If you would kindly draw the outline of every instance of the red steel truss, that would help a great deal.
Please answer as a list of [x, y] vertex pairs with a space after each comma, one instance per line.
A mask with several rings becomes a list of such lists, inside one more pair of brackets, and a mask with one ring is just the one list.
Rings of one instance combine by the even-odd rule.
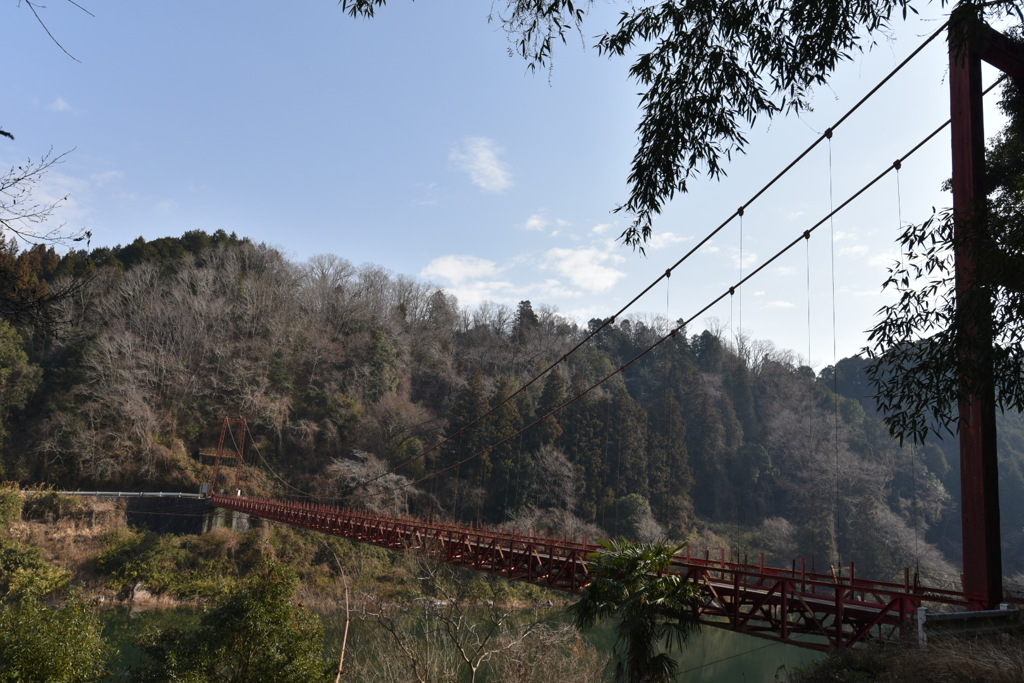
[[[848, 647], [870, 641], [889, 641], [911, 635], [903, 630], [911, 627], [917, 607], [967, 609], [975, 602], [959, 592], [920, 586], [906, 571], [902, 584], [857, 578], [852, 563], [845, 571], [825, 573], [806, 571], [806, 567], [774, 568], [727, 559], [723, 550], [719, 558], [678, 555], [673, 564], [674, 570], [705, 589], [708, 598], [701, 610], [702, 623], [820, 650]], [[393, 518], [317, 504], [281, 501], [218, 494], [211, 497], [212, 505], [393, 549], [421, 551], [451, 564], [573, 593], [588, 585], [587, 555], [601, 548], [598, 544], [514, 533], [497, 529], [464, 527], [409, 518]]]
[[[217, 449], [213, 451], [200, 449], [200, 455], [214, 458], [214, 467], [210, 487], [212, 491], [217, 491], [219, 469], [222, 460], [234, 461], [235, 473], [234, 485], [237, 486], [243, 463], [243, 459], [247, 426], [245, 419], [225, 417], [222, 424], [222, 428]], [[225, 445], [226, 437], [230, 435], [236, 449], [225, 451]], [[237, 432], [237, 439], [232, 430], [233, 425]]]

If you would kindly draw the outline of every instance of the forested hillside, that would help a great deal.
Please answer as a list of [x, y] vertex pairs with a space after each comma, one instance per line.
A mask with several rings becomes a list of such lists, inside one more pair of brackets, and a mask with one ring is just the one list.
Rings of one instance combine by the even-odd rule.
[[[676, 323], [648, 316], [618, 320], [514, 399], [505, 400], [599, 325], [582, 328], [536, 302], [462, 308], [454, 298], [429, 283], [328, 255], [293, 264], [277, 250], [232, 235], [193, 231], [183, 236], [61, 256], [41, 247], [23, 253], [7, 243], [2, 256], [19, 278], [7, 286], [7, 299], [39, 302], [0, 326], [1, 478], [75, 488], [197, 489], [210, 473], [197, 451], [216, 446], [223, 417], [244, 416], [250, 429], [242, 487], [251, 494], [313, 495], [387, 512], [444, 515], [475, 522], [508, 522], [549, 531], [705, 540], [714, 535], [749, 553], [765, 551], [773, 563], [813, 555], [820, 566], [855, 559], [860, 573], [893, 578], [919, 563], [923, 574], [955, 576], [959, 541], [955, 442], [902, 449], [876, 418], [857, 359], [847, 359], [819, 375], [770, 343], [725, 339], [711, 332], [675, 335], [606, 383], [591, 387], [664, 336]], [[1024, 423], [1015, 415], [1003, 421], [1003, 507], [1008, 547], [1024, 527]], [[1009, 548], [1006, 574], [1019, 570], [1024, 557]], [[578, 396], [531, 429], [522, 429]]]

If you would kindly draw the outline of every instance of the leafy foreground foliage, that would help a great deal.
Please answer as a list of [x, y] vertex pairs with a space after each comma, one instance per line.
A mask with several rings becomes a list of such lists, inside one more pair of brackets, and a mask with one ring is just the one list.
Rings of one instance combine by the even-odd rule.
[[691, 632], [699, 626], [695, 613], [702, 600], [699, 590], [681, 576], [667, 573], [673, 557], [680, 549], [661, 544], [634, 544], [623, 541], [604, 541], [604, 548], [593, 555], [590, 568], [592, 580], [578, 602], [569, 609], [576, 625], [581, 628], [589, 628], [606, 619], [617, 619], [616, 680], [637, 683], [671, 681], [677, 673], [677, 663], [669, 654], [672, 650], [681, 647]]
[[0, 595], [9, 594], [14, 596], [31, 595], [42, 596], [62, 588], [70, 578], [69, 572], [46, 561], [37, 547], [25, 545], [0, 537]]
[[[124, 674], [124, 681], [264, 681], [299, 682], [329, 680], [330, 663], [325, 657], [323, 628], [317, 614], [292, 604], [297, 578], [286, 566], [270, 562], [216, 602], [193, 629], [172, 628], [142, 634], [140, 644], [149, 661], [138, 669]], [[109, 675], [107, 669], [114, 652], [103, 638], [102, 624], [93, 606], [73, 596], [54, 607], [42, 601], [49, 589], [45, 572], [37, 583], [24, 578], [30, 570], [18, 570], [24, 591], [9, 594], [0, 601], [0, 680], [15, 682], [95, 682]]]
[[[52, 683], [97, 681], [104, 677], [111, 650], [102, 637], [102, 627], [91, 606], [72, 592], [59, 606], [51, 605], [52, 598], [66, 586], [71, 573], [45, 560], [39, 548], [14, 541], [0, 535], [0, 680], [15, 683], [47, 682]], [[21, 512], [20, 493], [17, 497], [18, 505], [10, 504], [15, 497], [0, 489], [0, 510]], [[0, 524], [1, 535], [11, 521], [8, 515], [7, 524]]]
[[[881, 318], [871, 332], [869, 377], [891, 433], [921, 443], [929, 433], [954, 433], [959, 423], [958, 406], [963, 389], [958, 385], [962, 374], [970, 391], [988, 391], [988, 380], [979, 368], [992, 367], [996, 405], [1002, 410], [1018, 412], [1024, 409], [1024, 282], [1021, 274], [1024, 263], [1024, 166], [1021, 161], [1024, 150], [1024, 95], [1011, 79], [1004, 88], [1000, 106], [1009, 123], [986, 149], [988, 197], [985, 236], [977, 256], [979, 285], [984, 305], [976, 309], [957, 297], [954, 252], [957, 237], [951, 208], [937, 211], [924, 224], [907, 226], [900, 238], [902, 257], [891, 269], [883, 288], [897, 293], [898, 301], [881, 309]], [[992, 338], [991, 347], [974, 349], [969, 357], [959, 361], [958, 350], [972, 328], [986, 331]]]
[[293, 572], [278, 564], [267, 564], [260, 573], [248, 579], [228, 595], [212, 610], [204, 615], [194, 630], [169, 629], [149, 636], [144, 646], [151, 663], [133, 674], [133, 679], [140, 681], [188, 681], [198, 683], [204, 681], [230, 682], [269, 681], [301, 683], [329, 679], [329, 666], [323, 654], [324, 629], [317, 614], [291, 604], [297, 581]]
[[4, 532], [16, 521], [21, 519], [23, 503], [22, 495], [16, 486], [9, 486], [5, 485], [0, 487], [0, 533]]
[[101, 680], [105, 676], [111, 650], [102, 637], [102, 625], [90, 604], [78, 599], [72, 599], [57, 607], [45, 604], [39, 595], [30, 595], [15, 599], [0, 600], [0, 680], [16, 683], [84, 683]]

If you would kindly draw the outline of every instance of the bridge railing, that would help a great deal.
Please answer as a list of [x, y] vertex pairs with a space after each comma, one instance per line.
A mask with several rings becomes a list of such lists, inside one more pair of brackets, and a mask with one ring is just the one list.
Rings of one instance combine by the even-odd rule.
[[763, 560], [757, 564], [726, 559], [724, 549], [716, 559], [708, 552], [703, 558], [690, 555], [688, 549], [674, 559], [673, 566], [676, 572], [686, 574], [697, 568], [720, 580], [731, 580], [736, 576], [741, 576], [745, 582], [766, 584], [774, 581], [785, 580], [799, 587], [800, 592], [810, 594], [833, 594], [837, 588], [843, 591], [848, 599], [866, 601], [870, 600], [869, 596], [883, 596], [906, 595], [934, 605], [967, 609], [975, 602], [963, 592], [921, 584], [916, 576], [912, 578], [909, 569], [904, 569], [904, 581], [898, 582], [863, 578], [855, 575], [855, 566], [852, 561], [841, 571], [831, 568], [829, 572], [821, 572], [807, 569], [803, 560], [798, 564], [795, 560], [790, 568], [765, 566]]
[[570, 592], [579, 591], [588, 581], [587, 555], [600, 546], [585, 543], [476, 527], [465, 527], [439, 522], [399, 517], [384, 517], [358, 510], [350, 510], [313, 503], [279, 501], [217, 494], [212, 497], [213, 505], [398, 550], [420, 549], [439, 556], [446, 562]]

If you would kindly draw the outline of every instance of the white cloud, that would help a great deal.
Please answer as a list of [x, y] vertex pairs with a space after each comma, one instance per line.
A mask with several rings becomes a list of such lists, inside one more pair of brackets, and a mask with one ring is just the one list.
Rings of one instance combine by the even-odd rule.
[[576, 323], [585, 326], [590, 319], [604, 319], [608, 317], [609, 312], [606, 308], [599, 306], [589, 306], [566, 311], [562, 314], [565, 319]]
[[749, 271], [753, 265], [757, 262], [757, 254], [748, 250], [742, 254], [742, 260], [740, 255], [741, 253], [738, 248], [732, 248], [731, 250], [730, 257], [735, 267], [744, 271]]
[[47, 226], [57, 226], [63, 223], [67, 228], [61, 232], [72, 232], [87, 224], [90, 217], [89, 206], [93, 188], [88, 180], [56, 171], [50, 171], [33, 191], [33, 200], [38, 201], [40, 205], [55, 205], [55, 209], [47, 222]]
[[779, 266], [775, 268], [776, 275], [785, 276], [791, 276], [796, 274], [796, 268], [789, 266]]
[[63, 97], [57, 96], [55, 100], [47, 107], [50, 111], [61, 112], [71, 111], [72, 107]]
[[901, 261], [901, 254], [896, 250], [890, 250], [874, 254], [868, 260], [868, 265], [879, 270], [879, 277], [884, 277], [884, 273], [882, 269], [886, 269], [891, 267], [896, 263]]
[[532, 214], [527, 220], [524, 225], [525, 229], [533, 231], [542, 231], [550, 224], [544, 217], [539, 214]]
[[112, 181], [121, 179], [124, 176], [122, 172], [114, 170], [91, 174], [90, 178], [96, 186], [102, 186]]
[[670, 232], [658, 232], [653, 234], [644, 247], [650, 251], [661, 249], [684, 242], [691, 241], [693, 237], [686, 237]]
[[466, 171], [469, 175], [472, 183], [489, 192], [500, 193], [511, 187], [513, 183], [510, 174], [505, 165], [498, 157], [499, 150], [493, 141], [487, 138], [479, 137], [465, 138], [460, 146], [451, 150], [449, 157], [460, 170]]
[[605, 233], [613, 227], [613, 224], [609, 223], [602, 223], [594, 226], [591, 230], [594, 233], [600, 235]]
[[421, 272], [421, 276], [428, 278], [434, 277], [446, 279], [457, 286], [469, 280], [496, 276], [501, 271], [494, 262], [489, 260], [467, 255], [447, 255], [433, 259]]
[[156, 207], [158, 211], [166, 213], [172, 211], [177, 205], [175, 201], [168, 199], [157, 202]]
[[855, 245], [853, 246], [843, 247], [838, 251], [838, 255], [841, 256], [862, 257], [870, 252], [868, 245]]
[[475, 307], [486, 301], [501, 303], [511, 303], [520, 299], [518, 291], [512, 283], [505, 281], [493, 281], [479, 280], [445, 288], [448, 292], [456, 297], [462, 306]]
[[777, 300], [764, 303], [764, 308], [795, 308], [795, 304], [791, 302], [782, 300]]
[[882, 295], [880, 284], [879, 286], [873, 289], [865, 289], [841, 288], [840, 293], [843, 296], [858, 299], [864, 299], [869, 298], [876, 299]]
[[568, 287], [559, 280], [554, 278], [550, 278], [531, 286], [538, 292], [538, 297], [550, 298], [559, 297], [565, 297], [570, 298], [579, 296], [579, 291]]
[[606, 262], [621, 262], [623, 258], [592, 247], [585, 247], [577, 249], [555, 248], [546, 252], [542, 267], [553, 270], [565, 277], [575, 286], [584, 290], [595, 293], [607, 291], [616, 285], [626, 274], [622, 271], [606, 265]]

